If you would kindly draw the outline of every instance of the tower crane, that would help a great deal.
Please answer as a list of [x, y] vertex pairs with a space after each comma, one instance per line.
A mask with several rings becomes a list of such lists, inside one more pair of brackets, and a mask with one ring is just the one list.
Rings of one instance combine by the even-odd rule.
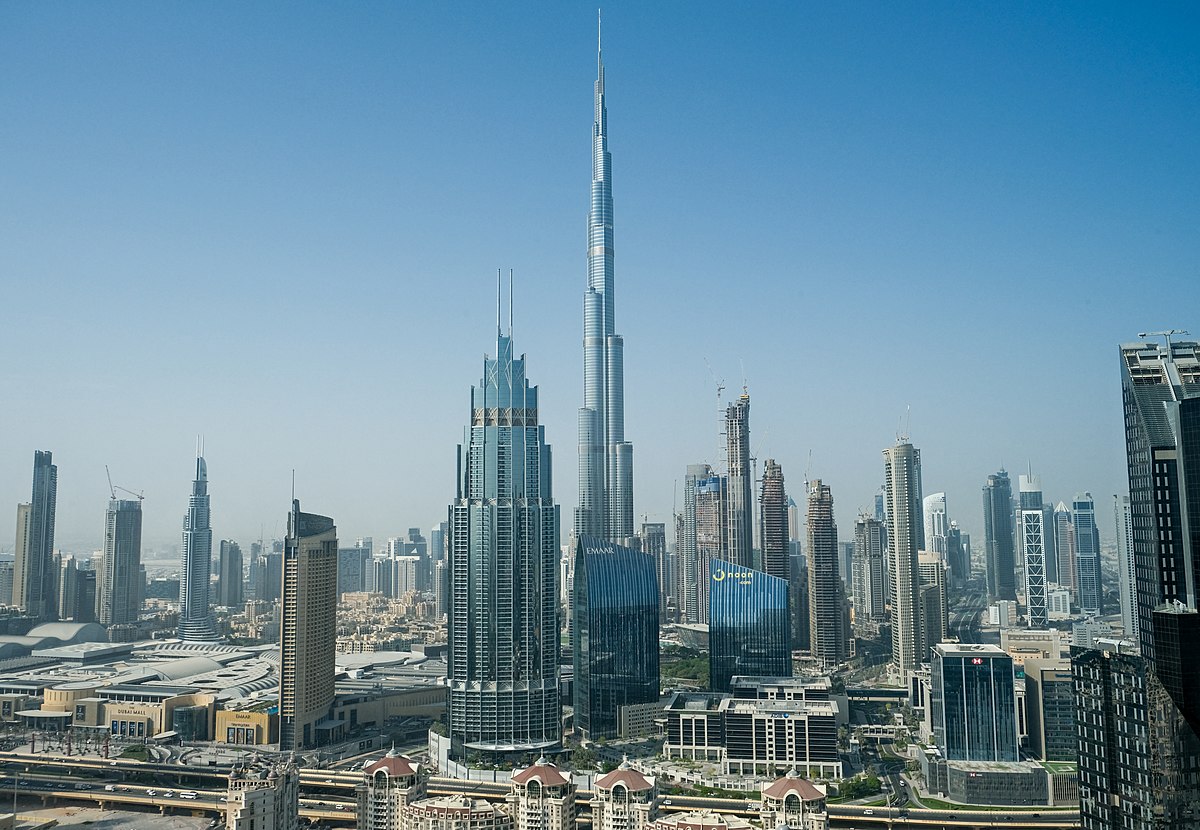
[[136, 492], [127, 488], [113, 484], [108, 465], [105, 465], [106, 475], [109, 485], [111, 498], [116, 501], [117, 495], [116, 491], [120, 490], [136, 497], [141, 502], [144, 498], [144, 492]]
[[1185, 335], [1189, 333], [1187, 330], [1170, 329], [1170, 330], [1146, 332], [1142, 332], [1137, 335], [1141, 338], [1152, 337], [1164, 337], [1166, 342], [1166, 347], [1168, 356], [1172, 355], [1171, 348], [1172, 344], [1171, 337], [1175, 335]]

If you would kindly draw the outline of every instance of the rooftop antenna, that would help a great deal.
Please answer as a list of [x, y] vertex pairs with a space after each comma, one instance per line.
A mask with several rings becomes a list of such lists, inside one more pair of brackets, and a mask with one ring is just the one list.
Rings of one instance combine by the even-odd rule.
[[496, 318], [497, 322], [497, 335], [500, 336], [502, 332], [501, 325], [501, 304], [502, 290], [501, 275], [502, 271], [499, 267], [497, 270], [497, 314]]
[[512, 338], [513, 330], [513, 269], [510, 268], [509, 281], [509, 337]]
[[291, 498], [293, 505], [295, 501], [295, 469], [293, 468], [291, 472]]

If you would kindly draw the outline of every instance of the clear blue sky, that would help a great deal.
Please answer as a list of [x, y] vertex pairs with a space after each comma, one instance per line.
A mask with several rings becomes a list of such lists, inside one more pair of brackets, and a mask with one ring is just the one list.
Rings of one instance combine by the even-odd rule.
[[[51, 449], [59, 466], [59, 543], [67, 551], [100, 546], [110, 464], [116, 483], [145, 492], [146, 544], [178, 544], [198, 432], [205, 434], [217, 538], [281, 533], [294, 471], [304, 508], [334, 516], [342, 538], [395, 535], [440, 521], [454, 493], [454, 457], [484, 353], [494, 351], [494, 271], [516, 269], [516, 342], [540, 391], [566, 537], [575, 500], [575, 411], [581, 402], [581, 319], [595, 50], [594, 4], [12, 3], [0, 4], [0, 349], [0, 549], [11, 548], [16, 502], [28, 499], [33, 449]], [[911, 405], [911, 438], [923, 451], [925, 492], [947, 491], [949, 513], [982, 540], [980, 488], [988, 472], [1033, 466], [1054, 501], [1090, 488], [1104, 512], [1125, 483], [1116, 344], [1150, 328], [1200, 328], [1197, 312], [1200, 97], [1200, 33], [1194, 5], [963, 3], [689, 3], [607, 3], [604, 30], [616, 215], [617, 329], [626, 336], [627, 433], [636, 444], [636, 513], [667, 521], [685, 464], [719, 459], [715, 391], [706, 358], [733, 392], [748, 378], [756, 455], [777, 457], [799, 502], [805, 470], [831, 483], [844, 538], [882, 480], [882, 453]]]

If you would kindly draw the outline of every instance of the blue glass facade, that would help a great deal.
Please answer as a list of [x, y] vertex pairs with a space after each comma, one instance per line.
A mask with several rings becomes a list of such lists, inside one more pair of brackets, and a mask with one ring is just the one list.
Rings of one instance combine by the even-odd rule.
[[996, 646], [940, 644], [934, 648], [931, 670], [931, 716], [935, 741], [947, 760], [984, 761], [1018, 761], [1018, 751], [1013, 662], [1011, 657]]
[[731, 679], [737, 675], [783, 677], [792, 677], [788, 582], [760, 571], [713, 559], [709, 564], [708, 585], [709, 604], [710, 688], [717, 692], [729, 692]]
[[574, 654], [574, 703], [576, 727], [589, 739], [618, 737], [618, 709], [626, 705], [658, 702], [659, 696], [659, 596], [654, 558], [647, 554], [586, 536], [577, 543], [575, 564], [573, 618], [577, 644]]

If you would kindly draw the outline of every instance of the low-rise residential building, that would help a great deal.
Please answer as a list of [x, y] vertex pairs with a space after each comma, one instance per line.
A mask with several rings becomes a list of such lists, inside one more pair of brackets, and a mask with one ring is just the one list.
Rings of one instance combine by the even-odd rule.
[[513, 830], [513, 819], [505, 808], [483, 799], [456, 794], [418, 800], [408, 804], [406, 830]]

